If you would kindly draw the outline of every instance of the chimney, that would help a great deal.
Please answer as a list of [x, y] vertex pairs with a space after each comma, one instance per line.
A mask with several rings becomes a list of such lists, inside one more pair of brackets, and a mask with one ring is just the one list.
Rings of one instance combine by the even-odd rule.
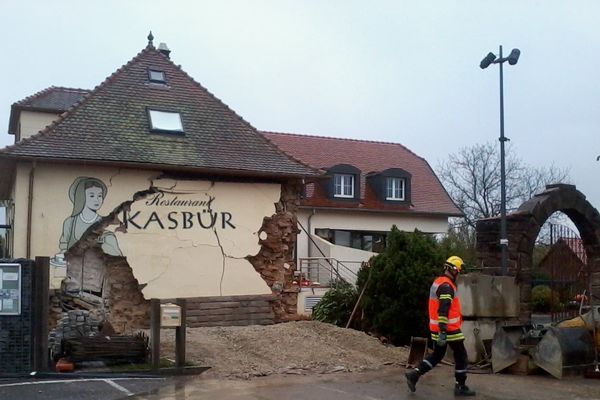
[[170, 52], [171, 52], [166, 44], [167, 43], [161, 42], [158, 47], [158, 51], [165, 55], [168, 58], [170, 58]]

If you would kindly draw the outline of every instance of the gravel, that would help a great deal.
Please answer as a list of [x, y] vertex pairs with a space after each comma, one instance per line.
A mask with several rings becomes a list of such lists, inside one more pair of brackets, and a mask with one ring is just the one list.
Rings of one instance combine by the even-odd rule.
[[[363, 371], [379, 369], [386, 365], [405, 365], [409, 349], [385, 345], [375, 338], [363, 332], [314, 321], [298, 321], [265, 326], [187, 328], [186, 361], [195, 365], [212, 367], [204, 375], [220, 378], [234, 378], [249, 379], [253, 377], [277, 374], [296, 374], [300, 375]], [[174, 330], [163, 330], [161, 334], [161, 352], [163, 357], [174, 357]]]

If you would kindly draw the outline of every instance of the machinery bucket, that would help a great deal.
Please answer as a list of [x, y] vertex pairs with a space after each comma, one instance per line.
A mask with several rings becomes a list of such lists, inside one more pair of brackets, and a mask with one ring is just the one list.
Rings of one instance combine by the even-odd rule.
[[417, 337], [411, 337], [411, 344], [408, 358], [406, 368], [413, 368], [417, 367], [419, 363], [423, 360], [426, 354], [427, 350], [427, 342], [428, 342], [427, 338]]
[[497, 328], [492, 341], [492, 367], [493, 373], [497, 373], [517, 362], [520, 354], [519, 345], [520, 339], [522, 335], [522, 326], [516, 326], [514, 327], [499, 327]]
[[594, 346], [592, 336], [588, 329], [575, 327], [571, 328], [566, 328], [550, 327], [538, 344], [532, 351], [532, 356], [534, 363], [555, 377], [559, 379], [568, 374], [578, 372], [585, 369], [594, 364]]

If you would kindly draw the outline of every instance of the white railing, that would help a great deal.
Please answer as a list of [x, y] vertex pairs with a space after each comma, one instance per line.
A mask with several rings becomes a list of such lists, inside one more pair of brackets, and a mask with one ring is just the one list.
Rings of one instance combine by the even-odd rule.
[[329, 287], [336, 282], [341, 281], [356, 285], [358, 271], [363, 263], [362, 261], [342, 261], [328, 257], [308, 257], [299, 259], [299, 268], [300, 280], [303, 282], [309, 282], [309, 284], [322, 287]]

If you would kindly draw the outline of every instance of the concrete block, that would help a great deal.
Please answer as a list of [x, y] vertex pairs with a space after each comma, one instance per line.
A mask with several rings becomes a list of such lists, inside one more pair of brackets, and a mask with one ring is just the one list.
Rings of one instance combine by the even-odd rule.
[[479, 273], [473, 273], [460, 276], [457, 282], [458, 296], [460, 297], [462, 313], [464, 317], [517, 317], [519, 313], [520, 292], [519, 287], [516, 283], [514, 277], [506, 276], [496, 276], [486, 275]]

